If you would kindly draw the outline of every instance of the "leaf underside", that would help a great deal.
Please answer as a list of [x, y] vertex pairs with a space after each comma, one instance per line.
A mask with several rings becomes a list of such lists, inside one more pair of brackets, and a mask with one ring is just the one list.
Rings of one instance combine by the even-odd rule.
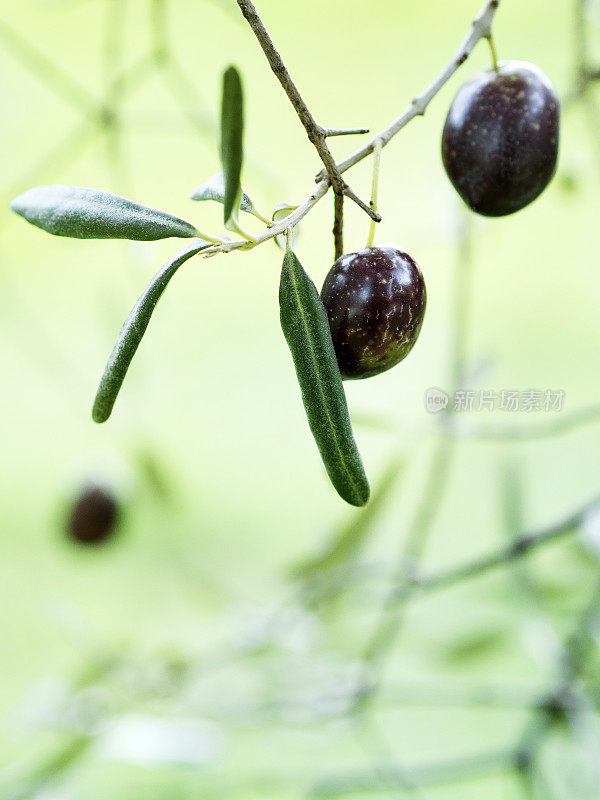
[[[275, 224], [291, 214], [297, 207], [284, 201], [279, 201], [273, 209], [271, 218]], [[286, 250], [285, 237], [277, 234], [273, 239], [274, 242], [280, 250]]]
[[12, 201], [11, 209], [32, 224], [53, 235], [84, 239], [122, 239], [151, 241], [169, 237], [190, 238], [197, 236], [198, 232], [193, 225], [169, 213], [152, 208], [111, 193], [88, 188], [60, 185], [34, 187]]
[[369, 486], [353, 435], [346, 399], [331, 337], [327, 315], [316, 288], [293, 252], [289, 249], [284, 256], [279, 294], [281, 327], [291, 351], [309, 424], [329, 476], [339, 495], [351, 505], [364, 506], [369, 498]]
[[158, 302], [172, 277], [183, 263], [202, 250], [210, 246], [209, 242], [197, 241], [187, 245], [161, 267], [135, 305], [124, 323], [117, 340], [109, 357], [97, 391], [92, 411], [92, 417], [95, 422], [102, 423], [109, 418], [129, 367], [143, 337]]
[[[195, 201], [205, 201], [209, 200], [218, 202], [224, 205], [225, 199], [225, 177], [223, 172], [213, 176], [195, 189], [191, 195], [191, 199]], [[240, 208], [243, 212], [251, 213], [255, 210], [251, 199], [247, 193], [242, 189], [241, 195]]]

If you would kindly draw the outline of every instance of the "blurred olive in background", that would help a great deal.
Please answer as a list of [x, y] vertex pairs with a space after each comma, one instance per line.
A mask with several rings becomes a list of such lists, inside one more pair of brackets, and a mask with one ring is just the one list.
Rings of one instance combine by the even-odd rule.
[[116, 495], [112, 490], [104, 486], [90, 482], [82, 488], [73, 500], [67, 516], [65, 528], [69, 538], [73, 541], [86, 546], [92, 546], [101, 544], [112, 538], [118, 530], [122, 516], [122, 511]]

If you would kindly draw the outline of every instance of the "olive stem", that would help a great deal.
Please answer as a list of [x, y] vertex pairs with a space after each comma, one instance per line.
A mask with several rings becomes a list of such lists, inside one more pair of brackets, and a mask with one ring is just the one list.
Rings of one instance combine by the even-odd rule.
[[486, 37], [490, 48], [492, 61], [492, 65], [495, 72], [498, 73], [499, 71], [499, 67], [497, 51], [494, 39], [492, 33], [487, 37]]
[[[196, 233], [197, 237], [204, 240], [212, 243], [216, 245], [222, 245], [226, 240], [221, 237], [217, 237], [209, 235], [200, 230], [196, 228]], [[240, 231], [236, 231], [241, 234]]]
[[[382, 130], [361, 148], [337, 165], [342, 174], [372, 153], [376, 142], [380, 139], [384, 148], [405, 126], [418, 116], [423, 116], [428, 106], [450, 79], [467, 60], [480, 40], [491, 35], [493, 21], [500, 6], [501, 0], [487, 0], [477, 17], [473, 21], [467, 35], [450, 61], [442, 71], [424, 91], [413, 99], [405, 111]], [[327, 176], [323, 171], [317, 175], [316, 179], [318, 183]]]
[[254, 244], [258, 243], [256, 237], [246, 231], [241, 227], [237, 218], [237, 215], [233, 214], [230, 220], [231, 228], [241, 236], [248, 242]]
[[324, 133], [325, 137], [330, 137], [352, 135], [360, 135], [369, 133], [369, 128], [365, 127], [359, 127], [357, 128], [333, 128], [335, 129], [330, 128], [324, 129]]
[[285, 239], [286, 243], [286, 252], [290, 252], [293, 251], [292, 239], [293, 229], [292, 227], [288, 227], [284, 232]]
[[[377, 211], [378, 202], [379, 182], [381, 160], [382, 144], [381, 139], [374, 144], [373, 157], [373, 166], [372, 187], [370, 205], [373, 210]], [[366, 247], [369, 248], [373, 245], [377, 224], [375, 220], [371, 220], [369, 232]]]
[[[369, 156], [373, 151], [378, 140], [383, 148], [408, 124], [415, 118], [424, 114], [429, 104], [467, 60], [480, 39], [489, 37], [494, 19], [502, 0], [487, 0], [478, 15], [473, 21], [465, 38], [449, 62], [427, 88], [411, 102], [404, 112], [362, 147], [350, 156], [336, 165], [341, 174]], [[326, 170], [317, 175], [317, 185], [312, 193], [288, 217], [259, 234], [256, 239], [256, 244], [260, 244], [283, 233], [287, 225], [296, 225], [327, 193], [332, 186]], [[205, 257], [217, 252], [230, 252], [234, 250], [247, 248], [247, 241], [225, 242], [205, 253]], [[243, 0], [237, 0], [245, 16], [251, 11], [243, 11], [249, 5]]]
[[333, 231], [334, 245], [334, 259], [336, 260], [342, 256], [344, 252], [344, 239], [343, 235], [344, 217], [344, 195], [334, 194], [334, 223], [332, 233]]
[[331, 185], [336, 194], [345, 194], [372, 218], [377, 217], [369, 206], [358, 197], [343, 179], [333, 156], [326, 142], [327, 137], [335, 134], [335, 129], [325, 129], [317, 123], [294, 82], [280, 54], [275, 46], [254, 5], [250, 0], [237, 0], [237, 4], [256, 37], [263, 51], [272, 70], [279, 81], [322, 162]]
[[273, 225], [273, 221], [262, 214], [255, 208], [249, 213], [250, 213], [258, 219], [263, 222], [269, 227]]

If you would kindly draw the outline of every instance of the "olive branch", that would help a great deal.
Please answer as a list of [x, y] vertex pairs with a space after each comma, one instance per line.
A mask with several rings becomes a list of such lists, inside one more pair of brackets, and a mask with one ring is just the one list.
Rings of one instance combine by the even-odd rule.
[[[598, 688], [589, 661], [598, 632], [597, 613], [600, 591], [594, 587], [570, 634], [564, 638], [557, 660], [555, 682], [525, 698], [509, 691], [500, 698], [498, 691], [470, 689], [464, 700], [466, 705], [512, 703], [531, 712], [519, 739], [507, 747], [456, 758], [406, 767], [386, 752], [371, 769], [358, 766], [349, 773], [325, 775], [312, 786], [313, 795], [329, 796], [365, 792], [393, 791], [419, 797], [421, 788], [501, 772], [519, 776], [528, 797], [554, 797], [554, 790], [536, 762], [545, 739], [559, 727], [568, 727], [579, 746], [581, 734], [581, 716], [585, 717], [587, 696]], [[392, 572], [392, 590], [385, 607], [386, 619], [369, 644], [370, 668], [390, 652], [401, 626], [404, 607], [409, 600], [483, 576], [501, 567], [511, 567], [544, 547], [579, 532], [590, 513], [598, 510], [598, 498], [584, 505], [577, 511], [540, 530], [525, 533], [519, 520], [513, 520], [507, 531], [511, 537], [506, 545], [452, 567], [429, 572], [421, 567], [422, 554], [447, 486], [456, 431], [448, 424], [452, 437], [440, 436], [431, 459], [430, 472], [402, 553]], [[345, 574], [339, 582], [342, 591], [348, 588], [354, 572], [349, 565], [373, 525], [377, 511], [385, 503], [402, 467], [402, 462], [394, 459], [380, 481], [375, 485], [371, 502], [340, 530], [329, 550], [302, 570], [304, 602], [317, 606], [315, 583], [342, 564]], [[185, 221], [153, 211], [152, 224], [173, 226], [183, 237], [191, 239], [186, 247], [161, 269], [144, 294], [135, 323], [123, 330], [132, 332], [125, 342], [139, 344], [151, 313], [167, 283], [182, 262], [195, 255], [228, 250], [198, 238]], [[51, 761], [41, 765], [26, 788], [11, 797], [28, 798], [58, 774], [68, 770], [94, 739], [94, 732], [77, 737]], [[597, 420], [597, 409], [590, 408], [589, 413], [576, 414], [564, 425], [473, 432], [477, 438], [521, 438], [553, 435]], [[593, 101], [587, 90], [600, 75], [596, 66], [582, 58], [578, 63], [581, 82], [574, 87], [573, 100]], [[465, 283], [456, 279], [461, 288], [461, 316], [456, 318], [454, 379], [460, 377], [464, 347], [464, 303]], [[362, 711], [375, 695], [381, 681], [367, 672], [354, 689], [358, 701], [352, 710]], [[218, 199], [224, 192], [224, 179], [219, 175], [196, 190], [197, 199]], [[440, 701], [440, 692], [429, 686], [422, 689], [427, 701]], [[468, 263], [468, 239], [465, 235], [457, 267]], [[407, 702], [419, 702], [418, 687], [408, 686], [405, 691]], [[328, 574], [323, 598], [337, 591], [332, 574]], [[249, 196], [241, 194], [240, 209], [248, 213]], [[301, 269], [288, 251], [288, 271]], [[583, 29], [583, 0], [578, 0], [579, 26]], [[344, 196], [336, 194], [336, 223], [340, 222], [337, 211]], [[254, 245], [243, 237], [239, 241], [240, 250]], [[298, 789], [298, 775], [289, 776], [295, 793]], [[299, 299], [297, 290], [290, 297], [295, 303]], [[510, 508], [519, 504], [507, 497]], [[288, 220], [281, 233], [292, 228]], [[135, 228], [137, 217], [127, 222]], [[300, 271], [294, 278], [305, 280]], [[141, 217], [150, 211], [139, 209]], [[310, 294], [311, 283], [304, 286]], [[314, 312], [314, 304], [306, 307]]]
[[[337, 164], [327, 144], [328, 137], [367, 133], [367, 128], [327, 128], [317, 124], [251, 1], [237, 0], [238, 6], [258, 40], [271, 67], [298, 116], [324, 167], [316, 178], [316, 187], [298, 206], [278, 202], [269, 218], [256, 209], [241, 183], [243, 165], [244, 97], [241, 76], [233, 65], [223, 75], [220, 134], [220, 155], [223, 171], [192, 191], [192, 201], [216, 201], [223, 205], [223, 227], [240, 238], [205, 233], [188, 221], [107, 192], [71, 186], [38, 186], [17, 197], [11, 204], [12, 209], [32, 224], [52, 234], [75, 238], [149, 240], [176, 237], [194, 241], [166, 262], [156, 274], [126, 320], [108, 360], [93, 405], [92, 418], [100, 424], [109, 418], [128, 370], [158, 302], [173, 276], [186, 261], [199, 254], [206, 258], [240, 249], [248, 250], [286, 233], [288, 245], [283, 265], [280, 293], [281, 323], [293, 357], [309, 423], [327, 471], [340, 496], [353, 505], [364, 505], [369, 497], [369, 487], [352, 432], [344, 389], [335, 357], [326, 314], [315, 286], [290, 248], [291, 232], [331, 188], [335, 196], [333, 230], [336, 255], [343, 250], [343, 201], [346, 197], [356, 203], [371, 219], [370, 241], [381, 216], [375, 208], [380, 151], [413, 119], [424, 114], [431, 101], [467, 59], [480, 39], [488, 39], [495, 64], [495, 51], [492, 40], [492, 24], [501, 0], [487, 0], [454, 56], [432, 83], [409, 104], [408, 108], [359, 150]], [[375, 153], [373, 188], [370, 204], [362, 201], [342, 177], [346, 170]], [[160, 34], [164, 3], [154, 0], [155, 59], [165, 60], [165, 46]], [[253, 216], [266, 225], [257, 237], [241, 226], [240, 211]], [[78, 102], [82, 96], [76, 84], [59, 73], [51, 74]]]
[[[316, 177], [317, 187], [291, 213], [280, 222], [269, 228], [256, 238], [255, 246], [284, 233], [286, 229], [296, 226], [327, 193], [332, 184], [332, 174], [342, 174], [369, 156], [379, 147], [383, 148], [407, 125], [416, 117], [424, 115], [430, 103], [452, 77], [468, 59], [477, 44], [483, 39], [492, 41], [492, 28], [501, 0], [488, 0], [474, 19], [466, 36], [448, 63], [435, 79], [418, 95], [414, 98], [404, 111], [363, 146], [335, 166], [335, 172], [331, 173], [327, 166]], [[250, 0], [236, 0], [260, 42], [275, 73], [287, 94], [297, 98], [292, 103], [308, 133], [310, 141], [319, 143], [317, 150], [323, 161], [321, 142], [332, 133], [318, 126], [315, 121], [311, 127], [312, 116], [305, 117], [301, 109], [306, 107], [287, 71], [283, 72], [273, 67], [273, 63], [283, 63], [272, 43]], [[206, 257], [218, 252], [230, 252], [235, 249], [248, 247], [247, 241], [237, 241], [217, 245], [206, 252]], [[364, 129], [343, 129], [333, 133], [363, 133]], [[366, 211], [372, 219], [378, 219], [371, 210]], [[340, 214], [339, 209], [336, 214], [338, 228]], [[349, 196], [343, 190], [342, 195]]]

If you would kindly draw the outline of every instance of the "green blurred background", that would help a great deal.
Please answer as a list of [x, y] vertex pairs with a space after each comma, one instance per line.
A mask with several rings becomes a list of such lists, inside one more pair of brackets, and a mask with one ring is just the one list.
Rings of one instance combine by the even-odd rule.
[[[374, 485], [393, 454], [403, 461], [401, 477], [372, 528], [361, 561], [384, 569], [322, 607], [304, 603], [290, 574], [293, 565], [320, 551], [356, 512], [344, 507], [327, 482], [304, 417], [291, 360], [279, 327], [277, 300], [280, 254], [271, 242], [251, 252], [188, 262], [163, 298], [108, 425], [94, 426], [89, 415], [96, 384], [121, 322], [159, 264], [178, 246], [172, 242], [127, 244], [53, 239], [9, 214], [8, 199], [36, 183], [70, 183], [115, 191], [191, 220], [204, 230], [219, 232], [220, 209], [186, 199], [195, 186], [219, 170], [217, 117], [222, 69], [234, 62], [243, 73], [247, 102], [245, 189], [266, 213], [281, 199], [299, 203], [310, 191], [320, 164], [233, 0], [170, 0], [166, 67], [145, 76], [117, 106], [120, 127], [102, 127], [90, 111], [68, 101], [44, 57], [99, 99], [114, 79], [150, 51], [152, 2], [143, 0], [3, 0], [0, 15], [1, 176], [0, 263], [2, 466], [0, 752], [2, 797], [70, 800], [304, 797], [322, 779], [368, 777], [351, 788], [354, 794], [497, 800], [526, 796], [527, 786], [509, 770], [464, 770], [472, 780], [442, 781], [417, 791], [403, 788], [394, 768], [456, 763], [471, 754], [512, 748], [532, 717], [531, 699], [554, 684], [561, 638], [569, 634], [597, 579], [597, 550], [574, 537], [514, 567], [421, 599], [409, 607], [375, 704], [356, 721], [341, 712], [389, 586], [383, 575], [396, 564], [441, 441], [451, 441], [447, 485], [435, 486], [424, 506], [440, 503], [426, 548], [426, 570], [453, 565], [508, 542], [501, 479], [508, 468], [520, 488], [522, 524], [529, 531], [561, 519], [599, 493], [600, 424], [541, 438], [485, 440], [441, 435], [422, 398], [430, 385], [450, 391], [453, 336], [472, 302], [467, 369], [474, 388], [565, 391], [565, 416], [598, 402], [600, 138], [590, 136], [588, 108], [575, 105], [563, 117], [561, 161], [557, 178], [541, 199], [519, 214], [502, 220], [466, 219], [440, 163], [439, 140], [445, 113], [461, 81], [490, 62], [485, 42], [435, 100], [425, 117], [410, 124], [383, 153], [378, 241], [395, 241], [418, 260], [428, 285], [428, 314], [418, 345], [403, 365], [375, 379], [346, 386], [359, 444]], [[396, 116], [447, 62], [481, 4], [476, 0], [326, 0], [260, 0], [259, 11], [316, 118], [326, 126], [381, 128]], [[500, 57], [533, 61], [546, 71], [564, 97], [574, 79], [573, 3], [504, 2], [494, 28]], [[112, 484], [124, 503], [125, 519], [117, 537], [101, 549], [79, 549], [66, 539], [62, 526], [70, 496], [88, 478]], [[539, 797], [599, 797], [598, 775], [589, 770], [599, 738], [578, 739], [567, 730], [548, 743], [538, 767], [554, 787]], [[331, 197], [326, 197], [302, 223], [297, 252], [318, 286], [331, 265]], [[482, 413], [461, 416], [465, 426], [530, 431], [557, 421], [559, 415]], [[369, 220], [347, 203], [346, 249], [363, 247]], [[461, 286], [459, 247], [466, 223], [472, 251], [472, 285]], [[360, 196], [369, 194], [371, 168], [366, 161], [349, 174]], [[357, 142], [339, 138], [331, 146], [341, 159]], [[592, 706], [600, 678], [593, 669], [588, 678]]]

